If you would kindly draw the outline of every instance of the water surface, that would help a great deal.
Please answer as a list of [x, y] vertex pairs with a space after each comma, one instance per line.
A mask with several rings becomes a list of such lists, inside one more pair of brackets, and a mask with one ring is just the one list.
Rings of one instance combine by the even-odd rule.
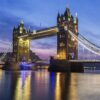
[[38, 70], [36, 71], [20, 71], [14, 72], [8, 71], [10, 72], [4, 71], [0, 71], [0, 100], [99, 100], [100, 98], [100, 74], [82, 73], [83, 74], [74, 73], [70, 74], [70, 75], [66, 73], [55, 73], [53, 72], [51, 73], [46, 70]]

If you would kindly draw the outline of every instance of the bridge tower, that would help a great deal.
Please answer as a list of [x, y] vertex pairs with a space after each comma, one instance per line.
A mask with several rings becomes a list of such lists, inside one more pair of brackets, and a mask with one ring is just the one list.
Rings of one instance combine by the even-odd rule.
[[74, 38], [73, 39], [69, 33], [69, 30], [73, 32], [74, 34], [78, 36], [78, 17], [76, 16], [75, 18], [72, 16], [69, 8], [67, 8], [64, 14], [60, 15], [58, 12], [57, 20], [57, 24], [59, 31], [57, 34], [57, 58], [63, 60], [63, 59], [66, 60], [64, 59], [68, 60], [73, 59], [77, 59], [78, 57], [78, 43]]
[[13, 33], [13, 55], [15, 59], [15, 61], [19, 61], [24, 60], [28, 61], [29, 60], [29, 56], [30, 54], [29, 55], [30, 49], [30, 40], [26, 38], [19, 38], [19, 36], [25, 35], [29, 33], [26, 31], [25, 25], [24, 27], [24, 23], [22, 20], [20, 24], [16, 29], [14, 26]]

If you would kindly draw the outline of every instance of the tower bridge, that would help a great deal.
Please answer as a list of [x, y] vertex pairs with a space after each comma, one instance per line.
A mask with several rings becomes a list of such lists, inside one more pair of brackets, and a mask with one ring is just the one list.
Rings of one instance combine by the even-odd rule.
[[53, 27], [48, 28], [40, 30], [34, 30], [33, 32], [29, 31], [27, 31], [25, 27], [23, 22], [21, 22], [19, 26], [13, 29], [13, 51], [14, 59], [15, 57], [16, 61], [20, 61], [23, 57], [24, 58], [28, 61], [30, 57], [29, 58], [30, 44], [30, 40], [32, 40], [48, 37], [52, 36], [57, 35], [57, 57], [60, 59], [65, 59], [67, 60], [72, 59], [72, 55], [73, 56], [74, 56], [73, 58], [75, 59], [79, 58], [78, 57], [78, 42], [76, 40], [72, 40], [71, 35], [69, 33], [68, 29], [70, 29], [73, 33], [74, 31], [74, 34], [78, 36], [78, 20], [77, 16], [74, 18], [71, 13], [69, 8], [67, 8], [64, 13], [63, 15], [58, 14], [57, 19], [57, 25]]
[[[18, 27], [14, 27], [13, 32], [13, 55], [16, 61], [22, 61], [20, 60], [25, 59], [27, 62], [30, 58], [30, 40], [40, 39], [42, 38], [54, 36], [56, 35], [57, 37], [57, 55], [55, 57], [51, 57], [50, 64], [50, 66], [58, 66], [63, 64], [64, 65], [68, 65], [69, 67], [69, 62], [72, 63], [89, 62], [93, 62], [95, 61], [86, 61], [78, 60], [78, 45], [79, 43], [87, 49], [94, 53], [98, 55], [100, 55], [100, 48], [92, 43], [90, 42], [85, 38], [81, 35], [79, 34], [78, 29], [78, 19], [77, 14], [74, 18], [73, 15], [71, 13], [69, 8], [67, 8], [64, 13], [65, 14], [59, 14], [58, 12], [57, 21], [57, 25], [53, 27], [46, 28], [41, 30], [33, 30], [33, 32], [32, 33], [29, 29], [28, 32], [25, 27], [23, 22], [22, 21]], [[100, 62], [98, 61], [100, 60], [96, 61], [95, 62]]]

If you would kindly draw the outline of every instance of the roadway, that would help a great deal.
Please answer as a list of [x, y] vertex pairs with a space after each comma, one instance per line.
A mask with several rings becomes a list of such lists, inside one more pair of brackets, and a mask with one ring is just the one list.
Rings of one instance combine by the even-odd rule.
[[69, 60], [69, 62], [75, 62], [88, 63], [100, 63], [100, 60]]

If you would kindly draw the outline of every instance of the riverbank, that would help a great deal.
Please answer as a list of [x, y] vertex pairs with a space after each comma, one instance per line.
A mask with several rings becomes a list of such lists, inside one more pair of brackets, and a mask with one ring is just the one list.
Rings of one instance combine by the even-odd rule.
[[15, 71], [13, 70], [17, 71], [15, 70], [20, 70], [19, 66], [18, 68], [19, 64], [18, 62], [10, 62], [6, 61], [4, 65], [2, 67], [3, 70], [7, 70], [7, 71], [11, 70]]

